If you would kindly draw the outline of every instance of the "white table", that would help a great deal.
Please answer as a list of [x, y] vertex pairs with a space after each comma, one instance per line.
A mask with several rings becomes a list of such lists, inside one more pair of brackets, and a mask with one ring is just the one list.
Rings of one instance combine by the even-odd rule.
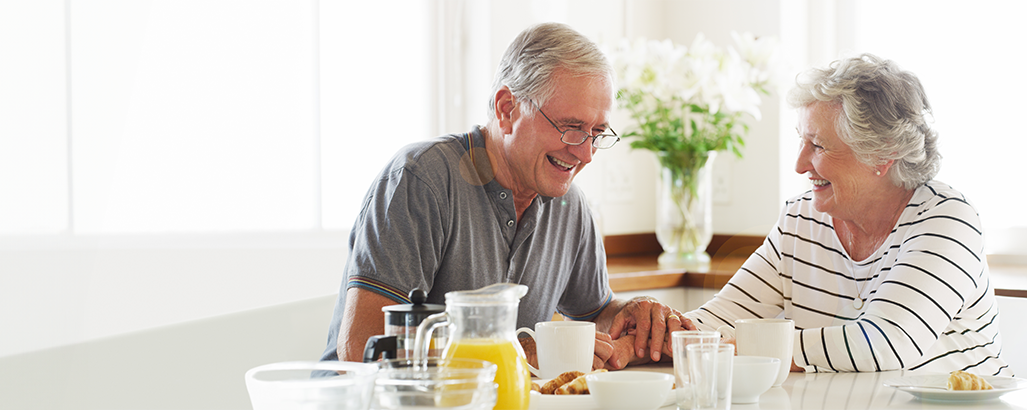
[[[761, 396], [759, 402], [754, 404], [732, 404], [731, 408], [735, 410], [817, 410], [824, 409], [828, 410], [939, 409], [953, 410], [962, 409], [1027, 409], [1027, 389], [1009, 393], [996, 400], [976, 402], [952, 402], [921, 400], [908, 393], [882, 385], [886, 380], [907, 376], [912, 373], [900, 371], [874, 373], [821, 373], [817, 374], [791, 373], [781, 387], [772, 388]], [[628, 367], [629, 370], [640, 370], [673, 373], [673, 368], [668, 363]], [[676, 410], [676, 406], [670, 405], [660, 410]]]

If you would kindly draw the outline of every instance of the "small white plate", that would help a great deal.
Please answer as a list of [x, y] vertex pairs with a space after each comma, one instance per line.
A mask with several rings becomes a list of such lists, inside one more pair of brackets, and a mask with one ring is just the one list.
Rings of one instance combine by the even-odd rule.
[[996, 399], [1007, 393], [1020, 390], [1027, 387], [1027, 380], [1018, 378], [993, 376], [981, 376], [993, 386], [993, 390], [952, 391], [946, 389], [948, 374], [933, 375], [909, 376], [884, 381], [884, 385], [906, 392], [922, 400], [947, 401], [980, 401]]
[[590, 395], [544, 395], [533, 390], [530, 395], [530, 404], [529, 409], [534, 410], [563, 410], [570, 409], [593, 410], [598, 410], [599, 406]]
[[[600, 410], [601, 408], [591, 395], [544, 395], [536, 391], [531, 391], [529, 409], [532, 410], [566, 410], [570, 409], [579, 410]], [[661, 408], [672, 405], [676, 403], [676, 393], [673, 389], [668, 395]], [[551, 379], [537, 379], [533, 381], [541, 386]]]
[[[530, 399], [529, 410], [561, 410], [568, 409], [599, 410], [598, 405], [590, 395], [545, 395], [533, 390], [530, 394]], [[532, 381], [541, 386], [552, 379], [535, 379]]]

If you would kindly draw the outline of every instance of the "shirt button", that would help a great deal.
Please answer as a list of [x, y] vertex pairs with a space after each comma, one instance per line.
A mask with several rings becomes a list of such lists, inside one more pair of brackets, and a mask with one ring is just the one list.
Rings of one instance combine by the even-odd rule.
[[507, 193], [505, 192], [501, 192], [499, 195], [500, 199], [504, 199], [504, 201], [507, 197]]
[[509, 227], [513, 227], [515, 225], [515, 221], [513, 220], [508, 220], [507, 225]]

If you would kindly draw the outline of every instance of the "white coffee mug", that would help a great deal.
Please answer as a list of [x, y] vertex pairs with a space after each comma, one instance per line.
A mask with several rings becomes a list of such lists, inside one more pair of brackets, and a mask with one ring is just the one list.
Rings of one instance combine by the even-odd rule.
[[738, 355], [772, 357], [780, 359], [780, 369], [773, 386], [776, 387], [781, 385], [787, 377], [791, 368], [795, 334], [793, 321], [786, 319], [739, 319], [734, 321], [735, 327], [721, 326], [718, 330], [727, 337], [735, 337]]
[[530, 372], [537, 377], [545, 379], [554, 378], [567, 371], [580, 371], [584, 373], [591, 371], [593, 362], [595, 342], [595, 323], [579, 321], [548, 321], [536, 323], [534, 332], [528, 328], [519, 328], [516, 333], [527, 333], [535, 340], [538, 368], [529, 365]]

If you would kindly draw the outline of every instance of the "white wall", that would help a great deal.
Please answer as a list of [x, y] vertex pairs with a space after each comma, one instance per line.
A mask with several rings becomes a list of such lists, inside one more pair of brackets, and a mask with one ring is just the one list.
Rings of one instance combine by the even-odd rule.
[[0, 241], [0, 357], [166, 326], [189, 321], [337, 294], [345, 258], [345, 236], [341, 233], [263, 235], [177, 235], [172, 238], [137, 236], [68, 238], [65, 242]]
[[320, 352], [325, 342], [324, 324], [331, 318], [334, 296], [328, 296], [204, 319], [56, 348], [0, 358], [0, 409], [77, 410], [182, 410], [213, 410], [252, 409], [244, 382], [245, 371], [258, 365], [285, 361], [312, 360], [311, 352]]

